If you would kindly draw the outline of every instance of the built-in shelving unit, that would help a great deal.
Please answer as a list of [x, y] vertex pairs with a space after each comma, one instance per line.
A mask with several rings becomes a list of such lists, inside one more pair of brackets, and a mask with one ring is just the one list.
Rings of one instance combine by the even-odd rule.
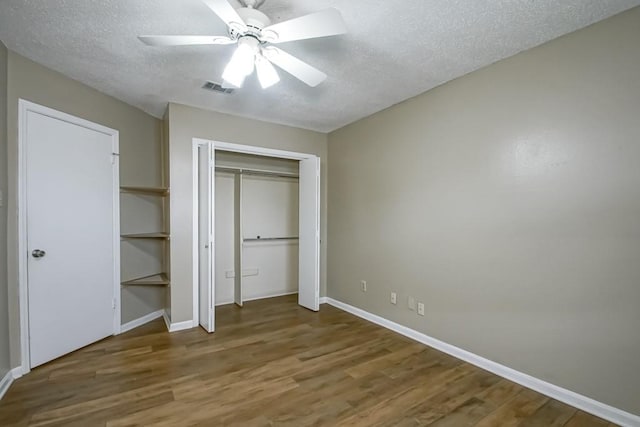
[[[170, 286], [170, 281], [167, 273], [163, 272], [127, 280], [121, 282], [121, 286]], [[125, 186], [120, 186], [120, 192], [124, 194], [130, 194], [133, 196], [151, 196], [164, 198], [169, 195], [169, 188], [165, 187], [126, 186]], [[136, 239], [153, 240], [161, 241], [164, 245], [168, 244], [170, 234], [162, 230], [157, 232], [133, 233], [121, 234], [121, 240], [132, 240]], [[167, 252], [167, 246], [163, 251], [163, 258], [161, 262], [162, 270], [166, 271], [167, 267], [166, 256]], [[167, 201], [163, 200], [163, 215], [165, 218], [165, 227], [166, 225], [166, 213]]]

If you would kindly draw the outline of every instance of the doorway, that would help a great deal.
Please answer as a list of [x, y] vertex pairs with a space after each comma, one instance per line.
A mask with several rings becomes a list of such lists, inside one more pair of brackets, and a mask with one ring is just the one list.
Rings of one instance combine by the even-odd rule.
[[[193, 140], [194, 192], [194, 317], [200, 318], [200, 324], [211, 333], [215, 328], [215, 271], [216, 241], [214, 229], [216, 211], [215, 206], [216, 177], [215, 170], [215, 152], [221, 152], [245, 154], [267, 158], [292, 160], [298, 163], [298, 211], [296, 240], [298, 248], [298, 283], [297, 288], [299, 305], [314, 311], [319, 310], [320, 230], [320, 160], [316, 155], [197, 139]], [[241, 242], [255, 240], [257, 236], [243, 236], [242, 221], [235, 221], [233, 233], [236, 242], [233, 273], [235, 283], [234, 290], [234, 300], [238, 305], [242, 304], [243, 263]], [[234, 190], [238, 196], [237, 201], [241, 201], [242, 179], [236, 181]], [[207, 190], [203, 189], [202, 185], [207, 185]], [[206, 196], [200, 197], [204, 190]], [[207, 228], [209, 232], [204, 232], [203, 228]], [[203, 298], [208, 303], [202, 304]]]
[[43, 106], [19, 100], [19, 276], [22, 358], [23, 372], [118, 332], [120, 320], [119, 287], [119, 222], [118, 131]]

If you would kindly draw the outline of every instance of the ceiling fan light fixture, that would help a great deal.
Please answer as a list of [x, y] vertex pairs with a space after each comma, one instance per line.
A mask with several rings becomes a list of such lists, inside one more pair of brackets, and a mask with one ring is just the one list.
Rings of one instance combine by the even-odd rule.
[[260, 54], [256, 55], [256, 56], [256, 68], [258, 79], [263, 89], [266, 89], [276, 84], [281, 80], [275, 68], [265, 57]]
[[237, 87], [241, 87], [245, 78], [253, 72], [255, 61], [258, 42], [257, 40], [251, 37], [243, 37], [238, 42], [238, 46], [231, 59], [224, 71], [222, 77], [223, 79]]

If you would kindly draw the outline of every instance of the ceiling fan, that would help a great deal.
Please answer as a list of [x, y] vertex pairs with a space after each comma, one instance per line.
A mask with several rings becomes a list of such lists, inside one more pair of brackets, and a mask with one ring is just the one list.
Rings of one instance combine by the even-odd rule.
[[234, 44], [238, 45], [223, 73], [224, 86], [241, 87], [246, 77], [252, 74], [255, 68], [261, 86], [265, 89], [279, 82], [280, 78], [272, 63], [312, 87], [316, 86], [326, 79], [326, 74], [273, 45], [286, 42], [343, 34], [347, 32], [346, 26], [339, 11], [334, 7], [272, 25], [270, 19], [257, 8], [266, 0], [239, 0], [244, 7], [235, 10], [226, 0], [202, 0], [228, 27], [228, 36], [174, 35], [139, 36], [140, 41], [152, 46], [209, 45], [221, 45]]

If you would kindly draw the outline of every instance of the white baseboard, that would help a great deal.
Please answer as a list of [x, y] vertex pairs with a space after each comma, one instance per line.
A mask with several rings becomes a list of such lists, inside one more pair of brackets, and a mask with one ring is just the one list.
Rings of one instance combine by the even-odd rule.
[[163, 318], [169, 332], [175, 332], [179, 331], [193, 328], [198, 326], [198, 321], [190, 321], [192, 320], [187, 321], [171, 323], [165, 310], [163, 314]]
[[0, 398], [1, 400], [9, 389], [14, 380], [20, 378], [23, 374], [22, 367], [17, 367], [7, 372], [4, 377], [0, 381]]
[[232, 300], [228, 300], [230, 301], [222, 301], [215, 303], [215, 307], [217, 307], [225, 305], [233, 304], [235, 302]]
[[10, 369], [1, 380], [0, 378], [0, 400], [4, 396], [13, 382], [14, 381], [14, 377], [11, 370]]
[[324, 304], [328, 303], [328, 297], [320, 297], [319, 300], [319, 304]]
[[[272, 298], [289, 295], [298, 294], [297, 290], [293, 291], [289, 291], [281, 293], [263, 295], [261, 296], [257, 296], [249, 298], [243, 300], [244, 302]], [[215, 305], [217, 307], [219, 306], [232, 304], [235, 302], [232, 300], [227, 300], [229, 301], [224, 301], [216, 302]]]
[[163, 316], [165, 311], [163, 309], [148, 314], [139, 318], [126, 323], [121, 325], [120, 333], [124, 333], [138, 327], [157, 319]]
[[244, 299], [243, 302], [252, 301], [263, 299], [273, 298], [278, 297], [285, 296], [289, 295], [298, 294], [298, 290], [294, 290], [296, 291], [289, 291], [280, 293], [263, 295], [261, 296], [257, 296], [249, 298]]
[[595, 400], [518, 371], [444, 342], [407, 327], [366, 311], [334, 299], [326, 297], [326, 303], [398, 333], [428, 346], [436, 349], [514, 382], [589, 413], [609, 421], [627, 427], [640, 426], [640, 416], [632, 414]]
[[22, 367], [23, 366], [18, 366], [20, 367], [13, 368], [12, 371], [11, 370], [14, 380], [20, 378], [27, 373]]

